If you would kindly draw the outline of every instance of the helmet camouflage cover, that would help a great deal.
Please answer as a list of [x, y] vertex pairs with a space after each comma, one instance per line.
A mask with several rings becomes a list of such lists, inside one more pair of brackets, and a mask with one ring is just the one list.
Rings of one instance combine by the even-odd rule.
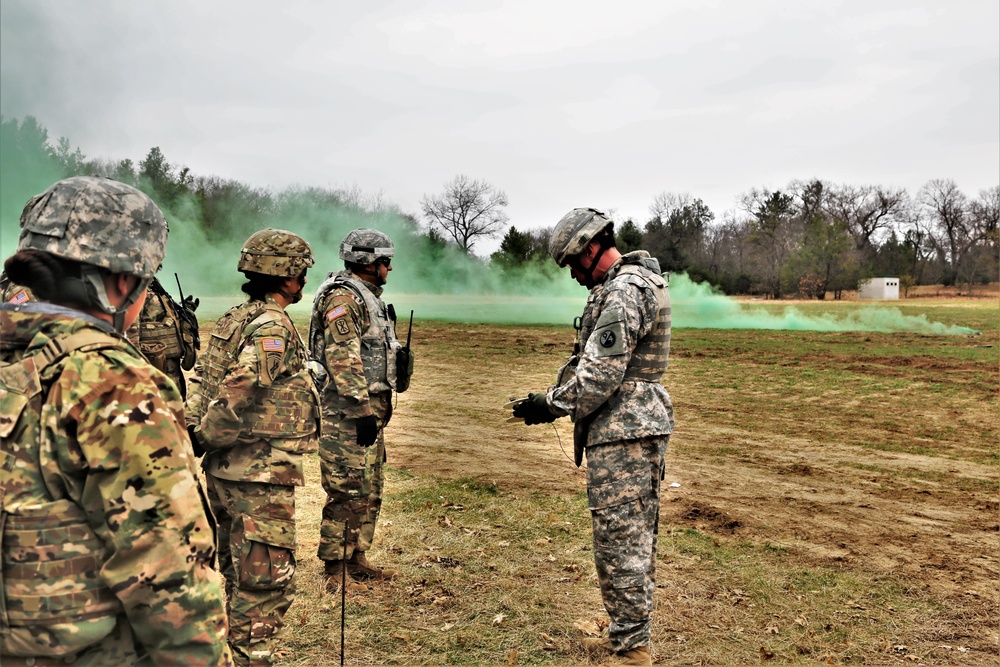
[[580, 253], [594, 237], [609, 226], [613, 226], [613, 222], [600, 211], [590, 208], [576, 208], [569, 212], [556, 224], [549, 241], [549, 253], [559, 266], [566, 266], [567, 258]]
[[394, 256], [394, 246], [390, 238], [385, 234], [377, 230], [366, 228], [359, 228], [348, 233], [340, 246], [339, 257], [348, 262], [363, 265], [373, 264], [379, 258]]
[[267, 228], [251, 235], [243, 245], [238, 265], [238, 270], [282, 277], [297, 277], [314, 264], [311, 246], [301, 237], [289, 231], [271, 228]]
[[133, 274], [145, 279], [152, 278], [159, 269], [165, 256], [168, 227], [162, 212], [148, 196], [132, 186], [106, 178], [78, 176], [59, 181], [27, 202], [20, 219], [21, 231], [17, 250], [36, 249], [63, 258], [103, 268], [113, 273]]

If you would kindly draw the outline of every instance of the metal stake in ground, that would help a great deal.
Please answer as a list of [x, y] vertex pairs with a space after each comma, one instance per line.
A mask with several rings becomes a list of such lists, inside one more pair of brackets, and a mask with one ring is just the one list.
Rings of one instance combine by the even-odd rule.
[[345, 526], [343, 540], [344, 547], [342, 565], [342, 586], [341, 588], [342, 598], [340, 640], [340, 665], [343, 667], [345, 663], [345, 652], [344, 648], [345, 628], [346, 590], [346, 574], [348, 527], [348, 521], [345, 520]]

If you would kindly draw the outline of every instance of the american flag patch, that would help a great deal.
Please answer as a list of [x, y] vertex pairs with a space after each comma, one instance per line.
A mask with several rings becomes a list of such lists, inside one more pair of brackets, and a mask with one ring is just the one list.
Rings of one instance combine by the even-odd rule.
[[280, 338], [276, 338], [264, 337], [261, 342], [263, 350], [269, 352], [279, 352], [284, 351], [284, 341]]
[[29, 301], [29, 297], [25, 291], [20, 291], [9, 299], [9, 303], [17, 304], [21, 304]]
[[346, 314], [346, 309], [342, 304], [333, 309], [328, 312], [326, 316], [329, 322], [345, 314]]

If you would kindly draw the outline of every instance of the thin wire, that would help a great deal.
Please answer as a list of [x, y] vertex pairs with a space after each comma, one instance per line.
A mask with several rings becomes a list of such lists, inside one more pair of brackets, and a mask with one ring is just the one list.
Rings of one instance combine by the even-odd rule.
[[554, 421], [551, 424], [556, 435], [558, 444], [564, 455], [570, 462], [575, 464], [575, 460], [568, 455], [561, 441], [561, 437], [559, 436], [559, 432]]

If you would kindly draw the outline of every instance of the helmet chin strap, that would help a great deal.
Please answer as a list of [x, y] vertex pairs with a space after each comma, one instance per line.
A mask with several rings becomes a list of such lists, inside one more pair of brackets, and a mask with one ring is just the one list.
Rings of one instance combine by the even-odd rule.
[[303, 289], [301, 286], [298, 290], [292, 293], [287, 292], [283, 289], [280, 288], [275, 291], [279, 294], [286, 299], [288, 299], [292, 304], [300, 302], [303, 297]]
[[304, 281], [302, 276], [298, 276], [297, 280], [299, 287], [296, 291], [290, 293], [279, 287], [276, 292], [286, 299], [287, 299], [293, 304], [300, 302], [303, 297]]
[[594, 273], [597, 268], [601, 258], [607, 249], [604, 243], [600, 243], [598, 251], [591, 263], [589, 268], [580, 270], [585, 279], [585, 285], [588, 289], [592, 289], [597, 284], [594, 278]]
[[85, 264], [81, 269], [82, 279], [87, 289], [90, 305], [104, 313], [112, 316], [114, 329], [121, 334], [125, 332], [125, 318], [129, 307], [138, 301], [139, 297], [152, 280], [148, 278], [140, 278], [133, 289], [127, 294], [122, 304], [117, 307], [110, 304], [103, 278], [104, 274], [96, 267]]
[[373, 283], [380, 286], [385, 284], [385, 282], [381, 277], [378, 267], [378, 264], [372, 263], [363, 266], [363, 270], [356, 271], [357, 275], [362, 275], [370, 278]]

